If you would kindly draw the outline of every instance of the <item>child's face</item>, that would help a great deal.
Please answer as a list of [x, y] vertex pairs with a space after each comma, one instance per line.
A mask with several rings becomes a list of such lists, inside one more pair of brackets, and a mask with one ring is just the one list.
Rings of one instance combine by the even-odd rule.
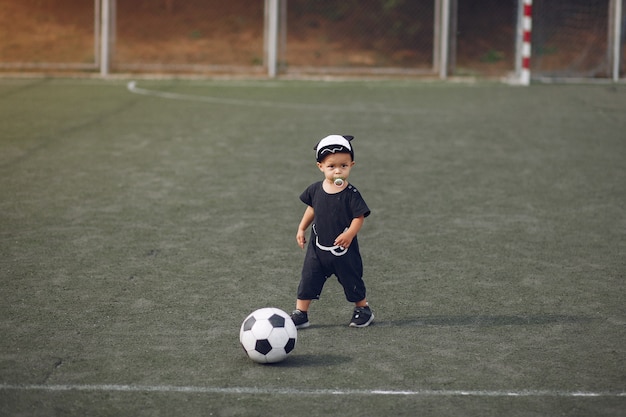
[[325, 179], [331, 182], [338, 178], [345, 180], [349, 177], [350, 171], [355, 164], [349, 153], [337, 153], [335, 154], [331, 154], [325, 157], [322, 161], [317, 163], [320, 171], [324, 173]]

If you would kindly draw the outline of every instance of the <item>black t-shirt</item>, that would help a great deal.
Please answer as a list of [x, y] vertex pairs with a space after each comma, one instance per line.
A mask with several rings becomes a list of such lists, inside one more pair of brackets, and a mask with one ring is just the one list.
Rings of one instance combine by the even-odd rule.
[[332, 246], [337, 236], [345, 231], [350, 225], [353, 219], [362, 215], [366, 217], [370, 215], [370, 210], [364, 200], [359, 191], [351, 184], [339, 193], [333, 194], [326, 193], [323, 189], [323, 182], [319, 181], [309, 186], [300, 196], [301, 201], [310, 206], [314, 209], [313, 233], [317, 234], [320, 244], [327, 246]]

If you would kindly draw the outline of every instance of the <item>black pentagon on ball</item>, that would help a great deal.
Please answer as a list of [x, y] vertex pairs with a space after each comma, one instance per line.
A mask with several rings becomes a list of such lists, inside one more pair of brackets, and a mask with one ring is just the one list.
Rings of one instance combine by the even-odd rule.
[[246, 331], [251, 330], [256, 321], [257, 320], [253, 317], [249, 317], [244, 323], [243, 330]]
[[264, 355], [268, 354], [272, 349], [272, 345], [270, 343], [267, 339], [261, 339], [263, 340], [258, 340], [256, 341], [255, 350], [260, 353]]
[[280, 328], [284, 327], [285, 322], [285, 318], [280, 315], [276, 314], [274, 314], [268, 319], [274, 328]]
[[284, 348], [284, 349], [287, 354], [291, 352], [295, 347], [296, 339], [294, 338], [290, 338]]

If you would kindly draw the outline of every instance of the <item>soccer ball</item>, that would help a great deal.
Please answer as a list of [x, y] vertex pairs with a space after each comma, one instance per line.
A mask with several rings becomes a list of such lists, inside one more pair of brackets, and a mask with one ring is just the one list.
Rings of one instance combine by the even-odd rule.
[[251, 313], [243, 322], [240, 331], [240, 343], [250, 359], [259, 363], [275, 363], [284, 360], [295, 347], [297, 336], [297, 330], [292, 320], [288, 314], [277, 308], [268, 307], [259, 309]]

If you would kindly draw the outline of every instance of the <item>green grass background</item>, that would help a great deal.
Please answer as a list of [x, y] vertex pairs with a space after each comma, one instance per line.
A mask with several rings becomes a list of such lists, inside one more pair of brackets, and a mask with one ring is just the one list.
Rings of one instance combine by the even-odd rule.
[[[92, 415], [170, 416], [298, 415], [377, 416], [383, 415], [556, 416], [626, 416], [626, 299], [626, 87], [622, 85], [535, 85], [525, 89], [492, 83], [452, 84], [400, 81], [224, 81], [140, 80], [138, 87], [173, 95], [162, 97], [129, 93], [124, 80], [0, 79], [0, 416]], [[360, 234], [368, 295], [377, 323], [365, 329], [348, 329], [351, 307], [333, 278], [310, 310], [311, 328], [299, 332], [298, 346], [287, 361], [275, 366], [260, 366], [247, 359], [238, 343], [239, 324], [255, 308], [271, 306], [292, 310], [303, 256], [294, 239], [304, 207], [297, 197], [307, 185], [320, 179], [312, 148], [319, 139], [330, 133], [353, 134], [356, 162], [351, 178], [373, 210]], [[225, 388], [225, 392], [197, 392], [19, 389], [23, 386], [107, 385]], [[545, 394], [516, 397], [469, 395], [373, 395], [370, 390], [413, 391], [541, 391]], [[558, 395], [578, 391], [609, 394], [597, 397]], [[265, 393], [237, 393], [236, 388], [269, 390]], [[333, 389], [356, 392], [344, 396], [326, 393]]]

